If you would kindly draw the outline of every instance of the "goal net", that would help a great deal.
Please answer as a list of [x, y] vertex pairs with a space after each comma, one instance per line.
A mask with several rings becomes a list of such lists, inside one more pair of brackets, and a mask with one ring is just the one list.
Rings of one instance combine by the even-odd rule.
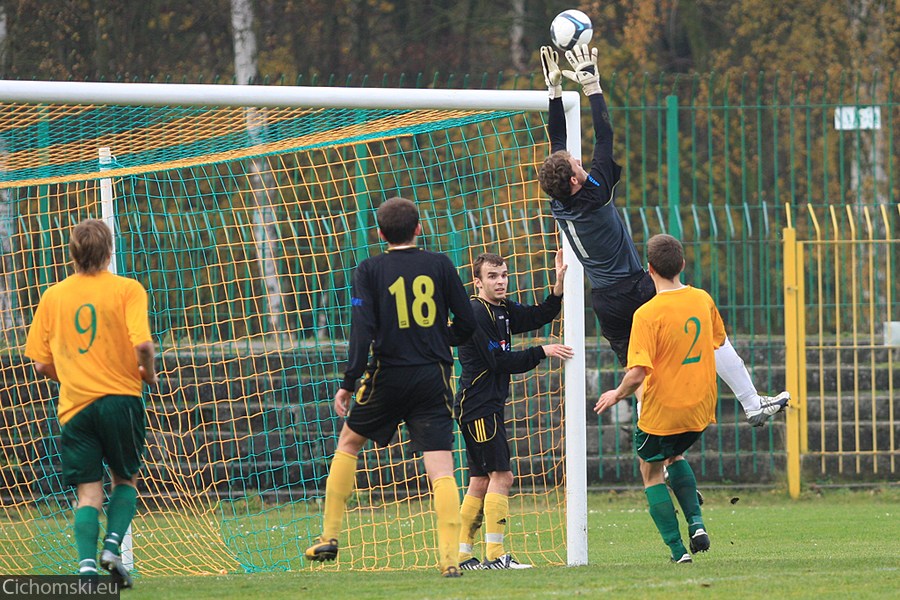
[[[346, 362], [351, 274], [357, 262], [380, 251], [373, 211], [388, 197], [400, 195], [418, 203], [425, 230], [420, 246], [450, 255], [465, 282], [471, 282], [471, 260], [483, 250], [508, 257], [513, 297], [528, 304], [542, 300], [553, 280], [553, 253], [559, 241], [536, 181], [536, 167], [546, 154], [545, 93], [204, 86], [4, 82], [0, 124], [0, 314], [3, 336], [0, 402], [0, 570], [9, 573], [68, 573], [76, 567], [76, 551], [71, 529], [75, 491], [62, 485], [58, 451], [57, 385], [38, 377], [22, 354], [25, 334], [42, 291], [71, 272], [67, 248], [70, 227], [86, 217], [104, 218], [114, 229], [114, 271], [142, 282], [149, 292], [151, 328], [159, 351], [160, 386], [144, 391], [149, 425], [145, 466], [139, 478], [139, 504], [126, 557], [142, 575], [308, 569], [300, 555], [321, 529], [325, 478], [341, 423], [331, 407]], [[507, 413], [515, 478], [507, 534], [508, 547], [523, 561], [546, 565], [585, 562], [568, 547], [567, 535], [584, 536], [580, 495], [567, 499], [577, 532], [566, 509], [566, 421], [584, 419], [583, 392], [571, 419], [565, 419], [563, 371], [546, 360], [535, 371], [515, 377]], [[399, 569], [434, 566], [436, 554], [427, 480], [401, 429], [389, 447], [367, 446], [361, 456], [337, 565], [316, 568]], [[564, 334], [559, 320], [538, 333], [516, 337], [517, 348]], [[455, 453], [459, 486], [467, 484], [460, 435]], [[569, 296], [580, 296], [581, 282], [570, 266]], [[583, 329], [580, 318], [567, 318], [568, 329]]]

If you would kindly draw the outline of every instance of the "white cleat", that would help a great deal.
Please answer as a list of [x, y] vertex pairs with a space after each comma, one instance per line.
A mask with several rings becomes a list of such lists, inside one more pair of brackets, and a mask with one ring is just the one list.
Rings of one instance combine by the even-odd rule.
[[528, 569], [533, 567], [533, 565], [520, 563], [509, 554], [507, 553], [492, 561], [485, 561], [482, 565], [482, 569], [489, 570], [516, 569]]
[[748, 421], [753, 427], [761, 427], [770, 419], [775, 415], [782, 411], [788, 404], [790, 400], [790, 396], [789, 392], [785, 391], [774, 397], [764, 396], [760, 396], [760, 408], [754, 411], [750, 411], [746, 413]]

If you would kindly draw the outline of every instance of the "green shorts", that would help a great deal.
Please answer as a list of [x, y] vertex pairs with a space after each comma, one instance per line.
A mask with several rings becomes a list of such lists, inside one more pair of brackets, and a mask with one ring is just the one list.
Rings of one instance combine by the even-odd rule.
[[60, 453], [65, 485], [74, 485], [104, 480], [103, 461], [119, 478], [130, 479], [136, 475], [142, 466], [146, 432], [146, 418], [142, 398], [133, 396], [110, 395], [99, 398], [74, 415], [62, 428], [60, 443]]
[[660, 436], [643, 432], [640, 428], [636, 428], [634, 435], [634, 446], [639, 457], [646, 462], [659, 462], [684, 453], [700, 438], [703, 432], [688, 432], [664, 436]]

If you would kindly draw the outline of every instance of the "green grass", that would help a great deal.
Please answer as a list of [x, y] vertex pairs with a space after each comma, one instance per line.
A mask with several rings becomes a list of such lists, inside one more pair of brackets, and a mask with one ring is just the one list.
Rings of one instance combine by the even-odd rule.
[[745, 492], [709, 491], [703, 509], [712, 542], [711, 552], [697, 556], [693, 565], [669, 565], [667, 550], [653, 526], [641, 493], [592, 494], [589, 501], [589, 565], [578, 568], [545, 567], [513, 572], [471, 572], [456, 580], [443, 580], [435, 570], [389, 571], [333, 571], [314, 567], [288, 572], [217, 576], [139, 577], [135, 589], [122, 595], [129, 600], [236, 598], [243, 600], [291, 598], [415, 599], [430, 598], [595, 598], [600, 596], [654, 598], [894, 598], [900, 585], [900, 489], [893, 487], [865, 491], [823, 490], [793, 502], [781, 492]]

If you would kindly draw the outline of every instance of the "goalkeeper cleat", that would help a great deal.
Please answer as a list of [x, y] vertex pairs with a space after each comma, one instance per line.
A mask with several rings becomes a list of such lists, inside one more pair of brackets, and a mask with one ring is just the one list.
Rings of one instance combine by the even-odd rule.
[[459, 564], [459, 570], [482, 570], [482, 563], [477, 558], [473, 557], [464, 561]]
[[451, 565], [443, 569], [442, 574], [441, 572], [442, 577], [451, 578], [455, 578], [462, 577], [463, 573], [455, 566]]
[[673, 556], [671, 559], [672, 562], [678, 564], [689, 564], [693, 562], [691, 555], [687, 553], [685, 553], [679, 558]]
[[482, 569], [489, 570], [521, 569], [527, 569], [532, 568], [532, 565], [520, 563], [509, 554], [507, 553], [492, 561], [485, 561], [482, 565]]
[[710, 546], [710, 539], [704, 528], [699, 528], [692, 534], [690, 542], [690, 549], [691, 553], [705, 552], [709, 550]]
[[338, 543], [337, 539], [330, 539], [326, 540], [320, 537], [316, 543], [306, 549], [304, 556], [305, 560], [322, 562], [335, 560], [338, 553]]
[[100, 563], [102, 568], [109, 572], [113, 582], [120, 589], [125, 589], [130, 588], [134, 585], [128, 571], [125, 567], [120, 557], [111, 551], [107, 550], [103, 550], [100, 557]]
[[761, 427], [776, 414], [782, 411], [788, 405], [790, 398], [789, 392], [785, 391], [774, 397], [764, 396], [760, 396], [760, 409], [747, 412], [747, 418], [752, 427]]

